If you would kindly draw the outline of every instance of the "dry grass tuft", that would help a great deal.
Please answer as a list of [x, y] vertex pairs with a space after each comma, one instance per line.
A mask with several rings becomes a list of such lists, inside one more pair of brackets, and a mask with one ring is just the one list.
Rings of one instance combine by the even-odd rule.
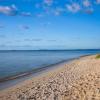
[[99, 53], [96, 57], [96, 59], [100, 59], [100, 55]]

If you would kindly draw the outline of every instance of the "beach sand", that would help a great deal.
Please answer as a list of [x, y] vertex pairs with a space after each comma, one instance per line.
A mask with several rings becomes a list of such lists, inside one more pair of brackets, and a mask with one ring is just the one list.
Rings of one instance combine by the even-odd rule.
[[96, 59], [96, 55], [92, 55], [92, 56], [81, 57], [81, 58], [71, 61], [60, 67], [56, 68], [38, 76], [31, 79], [29, 79], [17, 85], [4, 90], [0, 91], [0, 100], [100, 100], [100, 59]]

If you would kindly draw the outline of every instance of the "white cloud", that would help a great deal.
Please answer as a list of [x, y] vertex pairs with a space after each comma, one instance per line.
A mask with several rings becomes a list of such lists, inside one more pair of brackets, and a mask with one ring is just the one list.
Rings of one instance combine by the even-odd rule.
[[28, 39], [24, 39], [24, 41], [33, 42], [31, 41], [39, 42], [37, 41], [42, 41], [42, 39], [38, 38], [31, 39], [27, 38]]
[[[34, 4], [34, 8], [35, 7], [42, 10], [36, 10], [35, 13], [36, 11], [35, 15], [33, 11], [33, 14], [30, 12], [25, 11], [21, 12], [20, 11], [22, 10], [18, 10], [16, 6], [15, 5], [7, 6], [0, 6], [0, 13], [11, 16], [19, 15], [20, 16], [27, 16], [25, 17], [32, 16], [34, 14], [35, 16], [41, 18], [47, 15], [53, 14], [54, 15], [58, 16], [66, 12], [66, 9], [67, 7], [67, 11], [74, 13], [76, 13], [80, 11], [80, 10], [84, 11], [88, 8], [94, 8], [92, 7], [96, 5], [94, 4], [100, 4], [100, 0], [92, 0], [94, 1], [90, 0], [78, 0], [80, 1], [74, 0], [69, 0], [69, 2], [66, 2], [65, 4], [65, 2], [60, 5], [61, 1], [62, 2], [64, 1], [56, 0], [41, 0], [41, 2], [38, 2], [38, 1]], [[92, 11], [88, 11], [89, 13]], [[66, 8], [64, 7], [66, 6]]]
[[53, 0], [44, 0], [44, 4], [49, 5], [47, 6], [51, 6], [53, 4]]
[[53, 42], [56, 42], [58, 40], [52, 39], [47, 41]]
[[63, 13], [65, 10], [63, 8], [57, 7], [58, 8], [54, 9], [54, 15], [58, 16], [62, 14], [60, 13]]
[[21, 12], [20, 15], [23, 16], [31, 16], [33, 15], [29, 12]]
[[25, 25], [20, 25], [20, 27], [19, 25], [20, 29], [28, 30], [29, 28], [29, 26]]
[[96, 3], [99, 4], [100, 4], [100, 0], [96, 0]]
[[11, 16], [13, 16], [17, 14], [17, 9], [15, 5], [10, 5], [12, 6], [0, 6], [0, 13]]
[[85, 13], [90, 14], [94, 13], [93, 12], [93, 9], [87, 9], [86, 8]]
[[81, 10], [79, 9], [81, 9], [79, 4], [75, 3], [71, 3], [73, 4], [67, 4], [66, 6], [68, 11], [75, 13], [79, 11]]
[[86, 8], [87, 7], [91, 6], [91, 4], [89, 0], [83, 0], [83, 4]]
[[37, 16], [36, 17], [40, 18], [44, 17], [44, 14], [43, 13], [39, 13], [35, 15]]

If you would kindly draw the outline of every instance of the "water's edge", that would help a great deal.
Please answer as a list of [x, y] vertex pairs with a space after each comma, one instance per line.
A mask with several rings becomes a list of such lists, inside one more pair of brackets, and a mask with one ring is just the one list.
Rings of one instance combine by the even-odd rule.
[[15, 75], [10, 76], [3, 78], [0, 79], [0, 83], [7, 81], [16, 79], [22, 77], [29, 75], [34, 74], [41, 71], [49, 68], [50, 67], [52, 67], [59, 64], [67, 62], [78, 58], [71, 58], [73, 59], [69, 59], [65, 60], [52, 64], [42, 67], [35, 69], [25, 72], [22, 72]]
[[0, 79], [0, 91], [13, 86], [28, 79], [32, 78], [41, 74], [43, 74], [43, 73], [53, 69], [54, 68], [60, 67], [58, 66], [60, 65], [64, 65], [69, 62], [73, 60], [81, 58], [82, 57], [89, 56], [92, 54], [87, 54], [89, 55], [85, 55], [74, 58], [69, 59], [62, 61], [61, 61], [57, 63], [42, 67], [43, 68], [40, 68], [33, 70], [27, 72], [21, 73], [20, 74], [9, 77], [3, 78], [5, 79]]

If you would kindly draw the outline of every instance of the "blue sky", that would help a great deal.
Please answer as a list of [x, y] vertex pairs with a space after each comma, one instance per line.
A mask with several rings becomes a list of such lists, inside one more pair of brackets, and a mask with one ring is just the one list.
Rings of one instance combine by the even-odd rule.
[[100, 0], [49, 0], [0, 0], [0, 50], [4, 49], [8, 50], [9, 49], [57, 49], [96, 49], [100, 48]]

